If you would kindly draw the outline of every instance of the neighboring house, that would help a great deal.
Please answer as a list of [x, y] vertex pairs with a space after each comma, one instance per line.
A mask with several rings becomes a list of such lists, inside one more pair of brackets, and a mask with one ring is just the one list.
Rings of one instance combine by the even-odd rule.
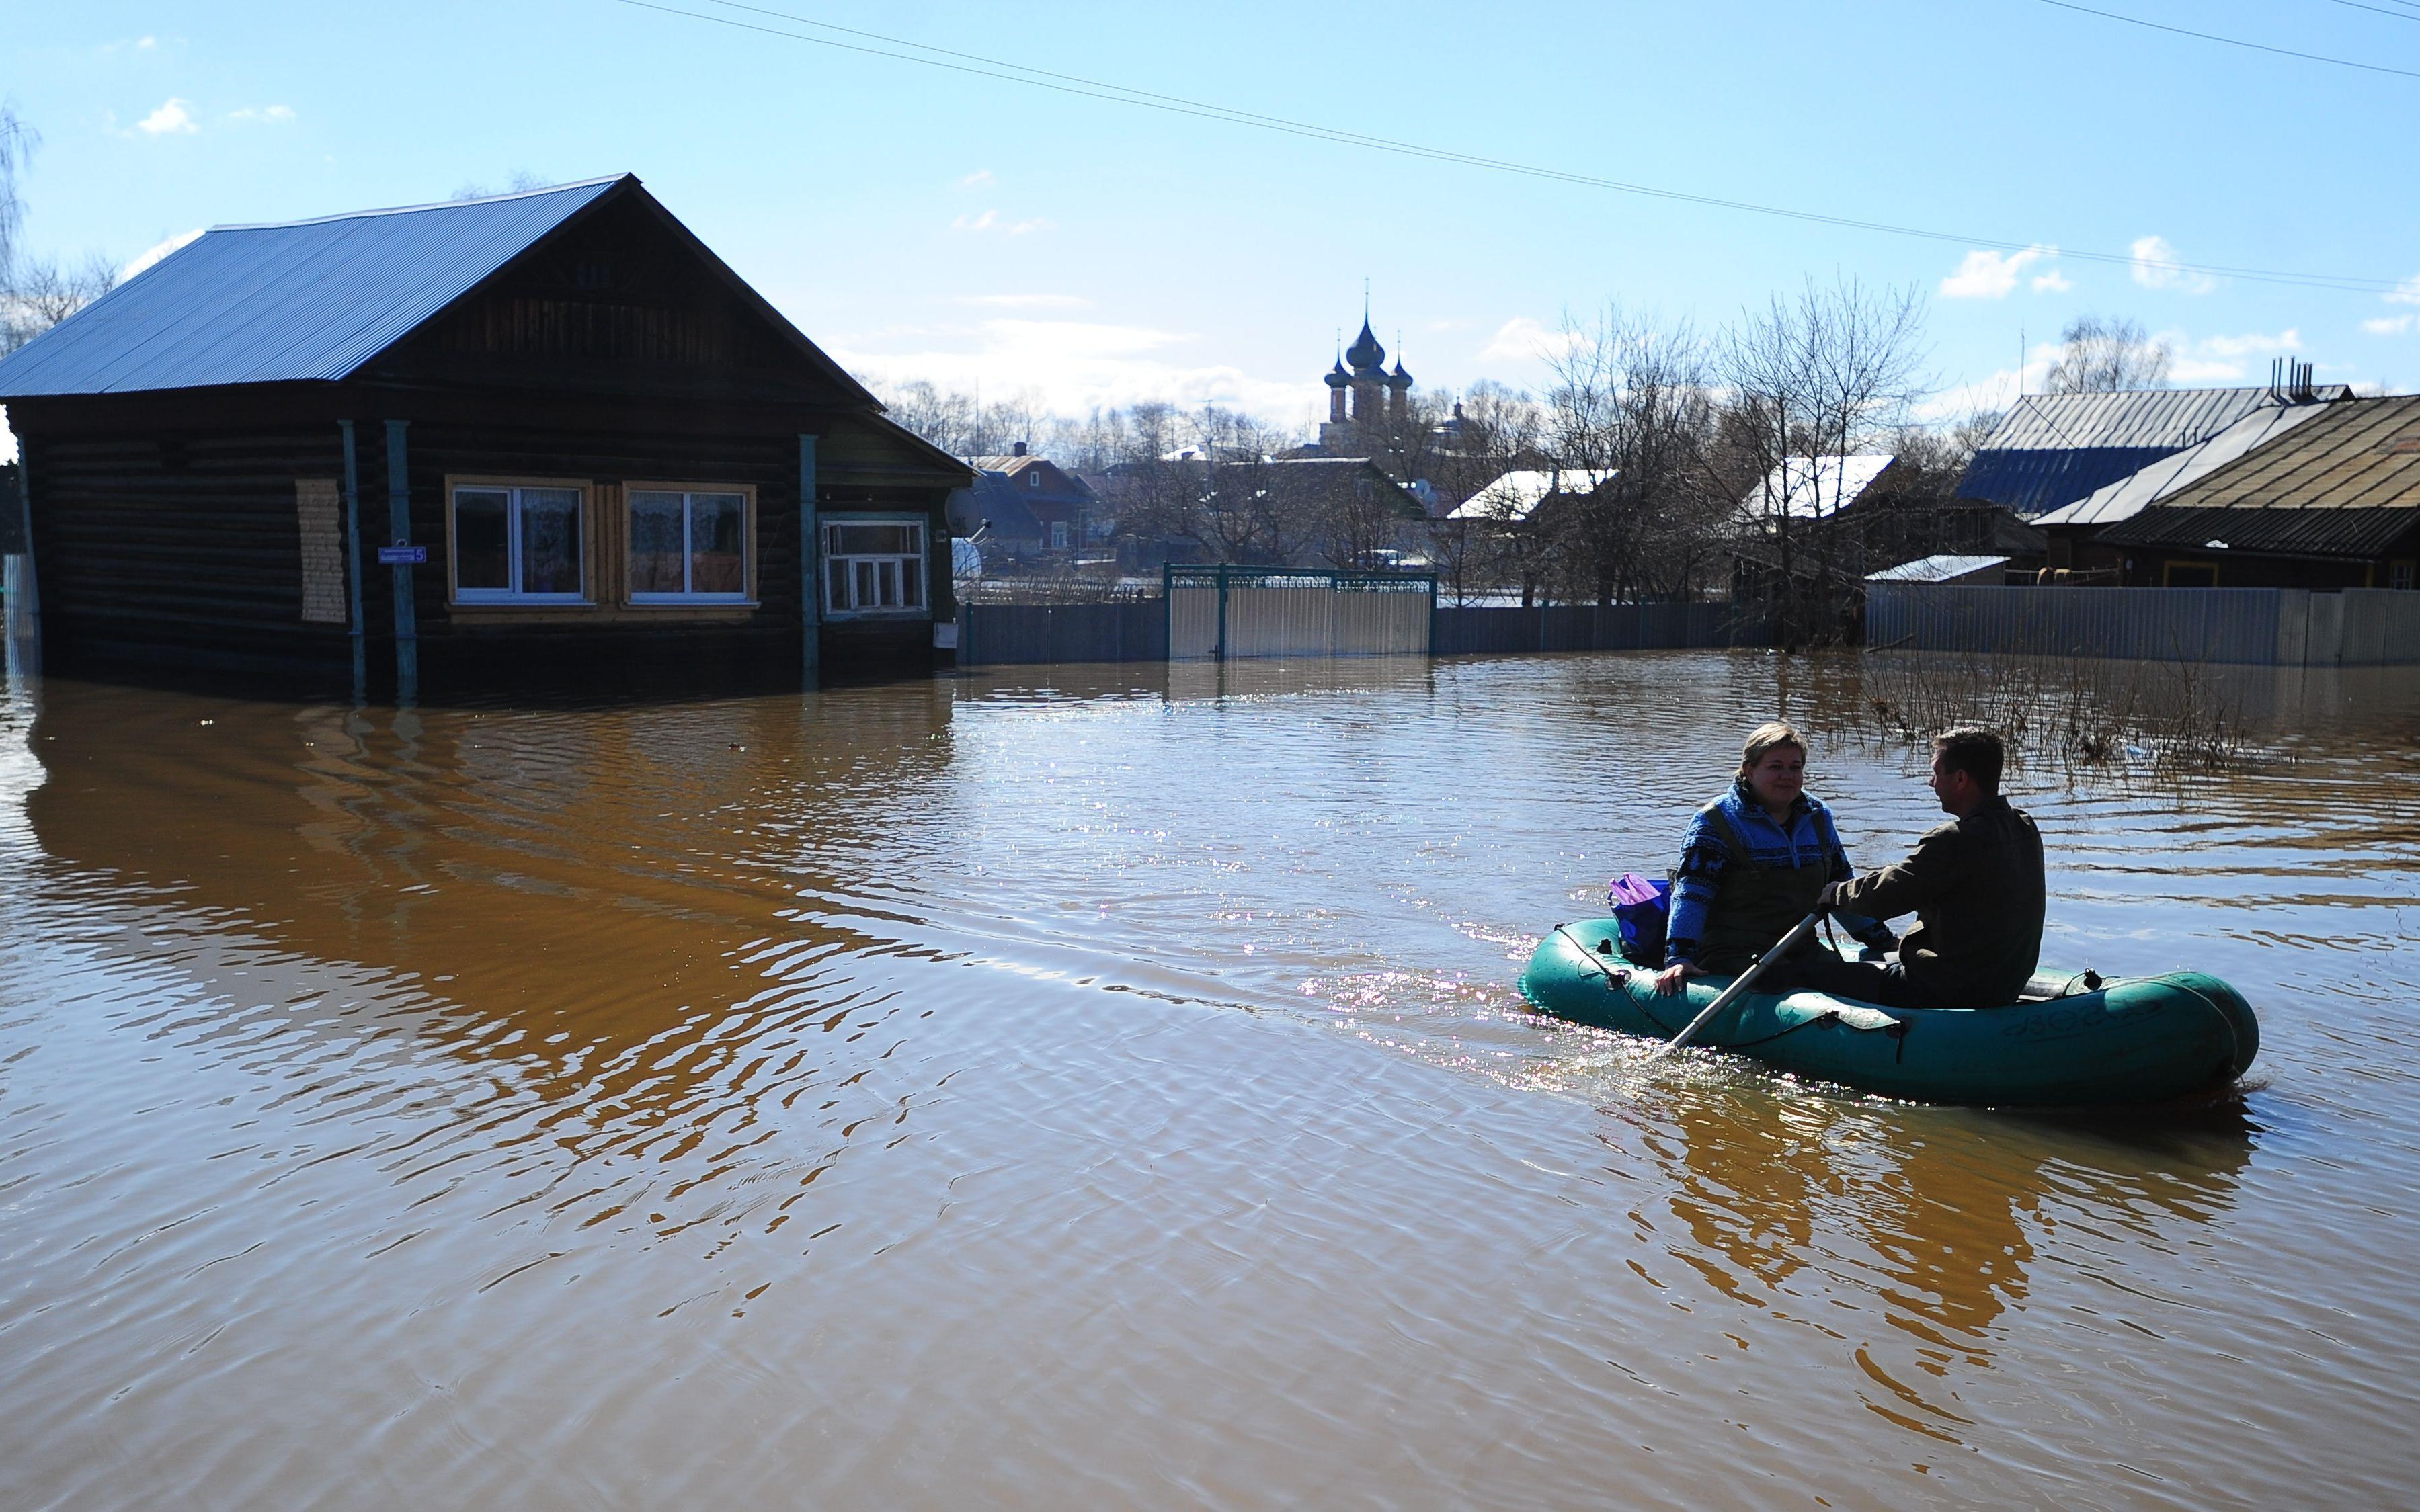
[[1301, 555], [1342, 567], [1367, 568], [1389, 565], [1421, 548], [1419, 526], [1429, 517], [1421, 500], [1367, 457], [1314, 457], [1220, 464], [1213, 473], [1213, 487], [1231, 498], [1256, 491], [1272, 496], [1280, 513], [1295, 519], [1320, 521], [1321, 528]]
[[1618, 470], [1554, 469], [1505, 471], [1450, 510], [1445, 518], [1510, 528], [1527, 524], [1549, 500], [1559, 498], [1586, 499], [1618, 476]]
[[883, 417], [881, 406], [627, 175], [525, 193], [206, 233], [0, 363], [0, 393], [23, 447], [47, 670], [83, 674], [233, 678], [291, 697], [351, 687], [387, 696], [798, 686], [823, 673], [933, 666], [936, 619], [951, 615], [942, 504], [970, 470]]
[[1823, 521], [1856, 503], [1886, 477], [1897, 460], [1892, 454], [1831, 455], [1818, 458], [1794, 457], [1778, 464], [1742, 500], [1737, 519], [1743, 528], [1775, 533], [1785, 517], [1793, 523]]
[[2102, 530], [2095, 543], [2114, 548], [2127, 584], [2154, 586], [2280, 586], [2329, 590], [2349, 587], [2412, 588], [2420, 557], [2420, 395], [2331, 402], [2314, 416]]
[[1750, 597], [1776, 590], [1782, 571], [1781, 527], [1785, 517], [1791, 525], [1790, 577], [1847, 586], [1916, 561], [1990, 558], [2003, 567], [2038, 565], [2045, 538], [2005, 507], [1975, 500], [1943, 501], [1925, 487], [1921, 472], [1900, 467], [1892, 454], [1855, 454], [1792, 459], [1776, 468], [1744, 499], [1734, 516], [1734, 592]]
[[2261, 409], [2330, 403], [2350, 396], [2346, 385], [2312, 386], [2304, 365], [2290, 381], [2261, 388], [2123, 391], [2111, 393], [2027, 395], [2011, 408], [1973, 456], [1958, 489], [1960, 497], [1995, 503], [2028, 520], [2072, 502], [2178, 453], [2198, 446]]
[[[1037, 549], [1063, 553], [1078, 548], [1086, 542], [1088, 528], [1100, 503], [1090, 485], [1048, 460], [1031, 455], [1025, 442], [1016, 442], [1010, 454], [971, 458], [970, 464], [985, 473], [995, 475], [1022, 506], [1021, 513], [1032, 519]], [[1000, 487], [979, 488], [979, 498], [987, 502], [1001, 502]], [[1000, 532], [1001, 520], [995, 516], [995, 530]]]
[[2317, 403], [2259, 407], [2207, 440], [2162, 458], [2076, 501], [2035, 518], [2033, 524], [2048, 537], [2046, 566], [2068, 581], [2079, 575], [2113, 582], [2119, 577], [2120, 553], [2118, 548], [2096, 539], [2108, 527], [2126, 520], [2309, 420], [2328, 412], [2326, 406]]

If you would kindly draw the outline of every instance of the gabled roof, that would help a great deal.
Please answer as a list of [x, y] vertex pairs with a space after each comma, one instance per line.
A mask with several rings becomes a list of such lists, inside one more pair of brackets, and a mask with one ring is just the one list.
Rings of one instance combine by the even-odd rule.
[[283, 224], [215, 227], [0, 362], [0, 399], [97, 394], [240, 384], [345, 379], [555, 233], [609, 201], [635, 194], [738, 296], [852, 397], [872, 398], [626, 174], [538, 190], [453, 202], [363, 211]]
[[1543, 501], [1557, 494], [1588, 495], [1618, 476], [1618, 470], [1564, 469], [1510, 471], [1498, 476], [1449, 513], [1448, 518], [1475, 519], [1509, 523], [1524, 522]]
[[[2211, 438], [2256, 409], [2288, 404], [2288, 395], [2267, 387], [2185, 390], [2145, 390], [2023, 396], [1981, 444], [1980, 451], [2135, 447], [2182, 448]], [[2312, 391], [2322, 403], [2350, 395], [2347, 385], [2325, 385]]]
[[2228, 548], [2333, 556], [2371, 556], [2420, 522], [2420, 395], [2332, 403], [2290, 432], [2167, 496], [2132, 519], [2114, 524], [2099, 538], [2115, 544], [2202, 546], [2223, 540]]
[[2033, 519], [2038, 528], [2109, 525], [2126, 519], [2327, 410], [2318, 404], [2257, 408], [2206, 441], [2161, 458], [2074, 501]]
[[1741, 523], [1757, 524], [1785, 514], [1794, 521], [1824, 519], [1854, 503], [1896, 461], [1893, 454], [1857, 454], [1809, 459], [1798, 456], [1780, 464], [1741, 502]]
[[2306, 398], [2271, 388], [2127, 391], [2089, 393], [2028, 395], [2018, 402], [1977, 452], [1960, 484], [1960, 496], [1995, 502], [2027, 517], [2070, 504], [2176, 452], [2202, 443], [2256, 411], [2302, 404], [2333, 402], [2350, 396], [2344, 384], [2315, 387]]

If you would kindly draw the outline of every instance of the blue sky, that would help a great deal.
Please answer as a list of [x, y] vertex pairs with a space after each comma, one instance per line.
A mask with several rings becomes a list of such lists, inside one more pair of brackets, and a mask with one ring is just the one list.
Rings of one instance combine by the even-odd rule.
[[[2315, 362], [2319, 377], [2405, 392], [2420, 386], [2420, 237], [2411, 164], [2420, 79], [2304, 62], [2155, 32], [2031, 0], [1458, 6], [1421, 3], [1002, 6], [761, 0], [768, 9], [1170, 95], [1550, 168], [2036, 246], [2014, 262], [1971, 246], [1833, 228], [1389, 155], [837, 51], [606, 0], [489, 0], [378, 8], [293, 4], [8, 4], [0, 86], [45, 139], [23, 185], [34, 252], [124, 261], [193, 228], [424, 201], [531, 174], [551, 182], [628, 169], [816, 340], [861, 373], [1037, 395], [1061, 408], [1150, 397], [1241, 403], [1280, 421], [1310, 418], [1339, 326], [1357, 323], [1366, 277], [1378, 332], [1427, 388], [1541, 381], [1540, 342], [1606, 300], [1712, 325], [1778, 290], [1839, 271], [1923, 290], [1942, 413], [2013, 393], [2020, 354], [2085, 311], [2134, 318], [2174, 341], [2183, 382], [2262, 381], [2277, 354]], [[2420, 73], [2420, 5], [2399, 0], [2092, 0], [2109, 11]], [[2127, 254], [2140, 245], [2191, 262], [2412, 282], [2408, 290], [2340, 291], [2084, 262], [2048, 248]], [[659, 0], [673, 8], [806, 31], [705, 0]]]

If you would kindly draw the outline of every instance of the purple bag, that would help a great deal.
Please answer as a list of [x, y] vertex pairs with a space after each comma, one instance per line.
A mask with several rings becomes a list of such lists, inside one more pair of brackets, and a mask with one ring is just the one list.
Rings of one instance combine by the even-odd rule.
[[1666, 935], [1671, 884], [1628, 872], [1614, 879], [1608, 887], [1608, 903], [1618, 925], [1621, 954], [1635, 965], [1658, 969], [1665, 964]]

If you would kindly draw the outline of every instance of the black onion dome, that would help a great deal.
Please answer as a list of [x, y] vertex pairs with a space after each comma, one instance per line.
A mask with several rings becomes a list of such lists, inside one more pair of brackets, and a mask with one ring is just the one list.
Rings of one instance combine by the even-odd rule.
[[1387, 352], [1375, 337], [1365, 316], [1365, 321], [1355, 342], [1344, 353], [1344, 359], [1352, 364], [1353, 377], [1385, 378], [1384, 364]]
[[1414, 378], [1406, 372], [1399, 357], [1388, 380], [1389, 387], [1407, 391], [1414, 385]]
[[1350, 376], [1340, 360], [1323, 380], [1330, 388], [1344, 388], [1350, 381]]

